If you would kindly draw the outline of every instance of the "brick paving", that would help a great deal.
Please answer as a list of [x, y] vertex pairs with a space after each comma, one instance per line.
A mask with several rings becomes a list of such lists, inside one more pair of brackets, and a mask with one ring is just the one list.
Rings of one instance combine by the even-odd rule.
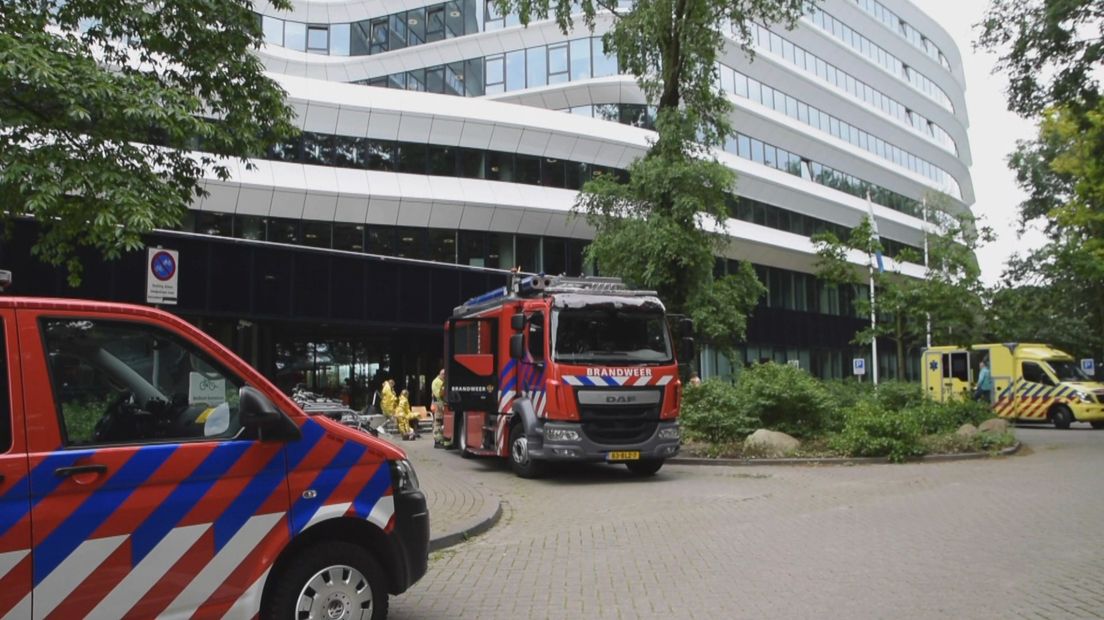
[[471, 485], [464, 490], [432, 490], [443, 498], [430, 517], [435, 525], [451, 518], [440, 506], [467, 506], [455, 496], [485, 490], [502, 496], [503, 520], [487, 534], [433, 555], [428, 576], [391, 604], [393, 619], [481, 618], [1104, 618], [1104, 433], [1076, 424], [1077, 430], [1019, 429], [1028, 448], [1016, 457], [951, 463], [841, 467], [723, 467], [667, 466], [653, 479], [634, 479], [622, 467], [592, 466], [564, 470], [542, 481], [516, 479], [503, 461], [463, 460], [455, 454], [417, 445], [410, 453], [426, 488], [434, 478]]

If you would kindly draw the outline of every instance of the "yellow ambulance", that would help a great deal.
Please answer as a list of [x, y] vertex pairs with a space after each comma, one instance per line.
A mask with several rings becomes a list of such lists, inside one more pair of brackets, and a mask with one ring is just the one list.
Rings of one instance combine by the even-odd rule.
[[1096, 382], [1083, 372], [1074, 358], [1068, 354], [1044, 344], [1032, 343], [976, 344], [966, 348], [953, 346], [933, 347], [922, 352], [922, 374], [925, 392], [937, 400], [973, 397], [980, 364], [983, 360], [989, 365], [993, 387], [988, 397], [995, 414], [1000, 417], [1024, 421], [1050, 421], [1056, 428], [1065, 429], [1074, 421], [1089, 422], [1095, 429], [1104, 429], [1104, 383]]

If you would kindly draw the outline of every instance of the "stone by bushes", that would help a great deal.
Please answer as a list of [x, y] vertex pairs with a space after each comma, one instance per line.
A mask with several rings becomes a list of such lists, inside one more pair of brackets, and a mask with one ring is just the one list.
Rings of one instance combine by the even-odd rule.
[[745, 454], [773, 458], [784, 457], [794, 452], [801, 446], [801, 442], [795, 438], [785, 433], [763, 429], [758, 429], [746, 438], [744, 445]]

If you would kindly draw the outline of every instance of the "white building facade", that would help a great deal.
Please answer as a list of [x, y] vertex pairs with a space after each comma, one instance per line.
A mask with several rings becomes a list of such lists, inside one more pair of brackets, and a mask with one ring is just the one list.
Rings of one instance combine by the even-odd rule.
[[[596, 174], [619, 174], [648, 148], [652, 112], [632, 77], [620, 74], [615, 57], [604, 53], [600, 37], [613, 18], [600, 15], [594, 33], [580, 27], [566, 37], [551, 20], [521, 26], [515, 16], [501, 16], [483, 1], [295, 0], [289, 13], [257, 5], [266, 43], [259, 53], [269, 71], [287, 92], [303, 136], [238, 170], [230, 181], [208, 180], [209, 196], [195, 205], [186, 229], [194, 233], [282, 243], [344, 253], [362, 253], [464, 266], [477, 271], [521, 266], [525, 271], [575, 274], [586, 271], [581, 255], [593, 232], [570, 212], [580, 185]], [[724, 271], [734, 260], [752, 261], [769, 292], [754, 317], [738, 363], [768, 360], [795, 362], [821, 376], [842, 376], [860, 351], [848, 343], [864, 321], [852, 312], [851, 292], [824, 285], [813, 276], [815, 257], [810, 235], [825, 229], [845, 234], [873, 209], [888, 256], [922, 245], [921, 201], [930, 191], [946, 192], [957, 209], [969, 209], [974, 200], [963, 69], [959, 52], [948, 33], [909, 0], [823, 0], [792, 31], [776, 25], [755, 25], [754, 61], [731, 39], [720, 56], [718, 85], [731, 97], [733, 134], [716, 157], [739, 174], [726, 231], [732, 240], [717, 269]], [[728, 374], [733, 363], [708, 352], [701, 361], [706, 374]], [[892, 354], [880, 360], [884, 374], [897, 375]], [[922, 265], [888, 265], [922, 277]]]

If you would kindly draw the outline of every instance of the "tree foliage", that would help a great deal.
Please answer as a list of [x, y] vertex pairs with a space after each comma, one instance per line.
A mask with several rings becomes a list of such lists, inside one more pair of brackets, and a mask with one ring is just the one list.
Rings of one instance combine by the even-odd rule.
[[980, 35], [977, 44], [1000, 55], [995, 70], [1007, 73], [1009, 78], [1008, 101], [1009, 109], [1025, 117], [1037, 115], [1053, 105], [1076, 103], [1091, 108], [1096, 106], [1100, 98], [1100, 70], [1104, 60], [1104, 4], [1096, 0], [994, 0], [980, 25]]
[[[0, 4], [0, 194], [5, 198], [2, 220], [31, 215], [39, 222], [41, 234], [32, 252], [51, 264], [68, 266], [70, 283], [78, 284], [82, 270], [76, 254], [79, 247], [92, 247], [110, 258], [142, 246], [141, 235], [156, 227], [176, 227], [192, 200], [203, 192], [198, 181], [206, 171], [228, 179], [228, 164], [214, 155], [245, 158], [260, 155], [269, 144], [294, 132], [282, 90], [263, 74], [263, 67], [253, 52], [263, 38], [250, 1], [207, 2], [199, 0], [150, 4], [111, 0], [16, 0]], [[201, 143], [206, 154], [188, 152]], [[276, 6], [287, 9], [287, 0], [277, 0]]]
[[745, 336], [747, 316], [765, 291], [748, 265], [724, 277], [714, 278], [715, 255], [724, 255], [728, 196], [735, 188], [735, 173], [715, 160], [707, 149], [721, 144], [732, 131], [727, 117], [732, 107], [719, 85], [716, 62], [729, 37], [746, 50], [751, 40], [750, 24], [754, 21], [792, 25], [808, 6], [805, 0], [637, 0], [626, 9], [613, 0], [496, 0], [499, 10], [518, 13], [523, 22], [554, 17], [565, 34], [574, 26], [572, 11], [581, 11], [582, 23], [592, 29], [601, 20], [611, 20], [602, 38], [605, 51], [615, 55], [622, 70], [633, 75], [649, 103], [657, 107], [656, 137], [646, 156], [630, 165], [628, 183], [620, 184], [610, 179], [597, 179], [585, 184], [575, 207], [596, 230], [596, 238], [586, 251], [604, 272], [623, 277], [637, 285], [656, 290], [670, 309], [694, 317], [700, 333], [706, 340], [727, 352]]
[[[873, 271], [877, 323], [857, 332], [854, 343], [867, 345], [877, 338], [890, 340], [894, 344], [899, 372], [903, 378], [907, 350], [924, 345], [930, 319], [933, 345], [948, 344], [969, 344], [981, 337], [984, 313], [983, 301], [984, 289], [975, 255], [979, 243], [991, 240], [991, 230], [981, 226], [971, 214], [954, 209], [949, 198], [942, 194], [931, 193], [927, 198], [929, 223], [926, 234], [929, 256], [923, 279], [902, 274], [903, 263], [923, 264], [923, 256], [912, 250], [903, 251], [885, 272]], [[870, 218], [865, 218], [844, 241], [830, 233], [820, 233], [813, 238], [818, 257], [816, 274], [826, 281], [841, 286], [856, 286], [868, 283], [874, 254], [883, 250], [880, 241], [874, 233]], [[855, 295], [856, 311], [863, 316], [870, 315], [871, 303], [868, 295]]]

